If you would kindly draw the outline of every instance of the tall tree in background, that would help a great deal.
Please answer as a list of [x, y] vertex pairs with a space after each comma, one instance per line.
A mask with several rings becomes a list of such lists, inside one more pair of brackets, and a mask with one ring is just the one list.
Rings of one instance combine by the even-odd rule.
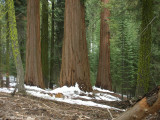
[[6, 2], [8, 10], [8, 15], [9, 25], [10, 37], [12, 45], [12, 50], [13, 54], [16, 67], [17, 73], [17, 82], [18, 92], [22, 92], [23, 93], [25, 92], [24, 83], [24, 71], [21, 58], [19, 49], [18, 38], [17, 30], [16, 26], [16, 22], [15, 13], [14, 4], [13, 0], [6, 0]]
[[52, 2], [52, 12], [55, 12], [53, 13], [52, 14], [54, 18], [52, 18], [52, 22], [54, 23], [52, 27], [52, 35], [54, 35], [54, 39], [52, 36], [52, 41], [51, 45], [52, 53], [51, 58], [52, 62], [50, 67], [51, 73], [50, 71], [51, 79], [53, 84], [57, 84], [60, 77], [61, 64], [62, 58], [62, 43], [64, 36], [64, 12], [65, 4], [65, 0], [57, 0], [54, 5], [54, 7]]
[[2, 29], [2, 25], [0, 20], [0, 81], [1, 87], [3, 87], [3, 83], [2, 70], [2, 40], [1, 35], [2, 37], [2, 31], [1, 33]]
[[27, 36], [26, 53], [26, 69], [25, 82], [30, 85], [34, 85], [38, 86], [42, 88], [44, 88], [43, 78], [42, 73], [41, 56], [41, 49], [40, 32], [40, 1], [38, 0], [27, 0]]
[[[7, 27], [6, 25], [7, 29], [6, 38], [6, 87], [9, 87], [9, 54], [10, 56], [9, 49], [9, 26], [8, 15], [8, 11], [6, 14]], [[6, 6], [6, 11], [7, 9], [7, 4]]]
[[87, 44], [85, 30], [85, 14], [84, 3], [80, 0], [66, 0], [65, 3], [65, 13], [64, 32], [64, 40], [62, 54], [62, 63], [60, 77], [60, 85], [63, 86], [65, 85], [70, 86], [74, 86], [76, 83], [77, 82], [79, 86], [80, 89], [84, 91], [91, 91], [92, 89], [90, 81], [90, 75], [88, 57], [87, 48]]
[[52, 25], [51, 32], [51, 46], [50, 50], [51, 48], [50, 53], [50, 82], [49, 87], [51, 88], [54, 86], [52, 85], [56, 83], [53, 81], [54, 77], [53, 70], [54, 72], [54, 1], [52, 1], [52, 15], [51, 20], [52, 18], [51, 23], [51, 27]]
[[49, 78], [49, 73], [48, 58], [48, 0], [42, 0], [42, 17], [41, 32], [41, 52], [42, 66], [43, 80], [45, 84], [45, 87], [48, 88]]
[[[101, 14], [101, 20], [100, 37], [100, 47], [99, 58], [99, 62], [97, 78], [96, 85], [98, 87], [102, 87], [100, 88], [104, 89], [112, 90], [111, 78], [110, 71], [110, 35], [109, 26], [107, 22], [109, 21], [110, 12], [109, 11], [107, 8], [103, 8]], [[110, 1], [108, 0], [101, 0], [102, 4], [104, 4], [104, 5], [108, 3]]]
[[149, 91], [150, 72], [150, 64], [151, 48], [151, 43], [152, 39], [151, 34], [151, 25], [150, 23], [153, 19], [153, 13], [152, 8], [153, 0], [143, 0], [142, 3], [142, 19], [141, 28], [142, 34], [141, 32], [140, 46], [139, 53], [138, 70], [137, 87], [136, 93], [137, 97], [138, 95], [142, 95]]

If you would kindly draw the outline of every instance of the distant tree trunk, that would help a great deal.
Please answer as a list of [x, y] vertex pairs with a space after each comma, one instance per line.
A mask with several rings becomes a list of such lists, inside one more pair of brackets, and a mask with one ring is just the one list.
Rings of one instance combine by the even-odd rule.
[[55, 32], [54, 45], [54, 52], [53, 61], [54, 59], [53, 65], [52, 78], [53, 76], [52, 82], [53, 80], [53, 84], [57, 84], [59, 80], [60, 76], [61, 65], [62, 57], [62, 43], [64, 36], [64, 12], [65, 4], [65, 0], [57, 0], [57, 2], [55, 4], [55, 10], [56, 18], [60, 18], [59, 19], [55, 19], [54, 22], [55, 27], [54, 34]]
[[2, 70], [2, 37], [1, 39], [2, 33], [2, 25], [0, 20], [0, 79], [1, 83], [0, 81], [1, 87], [3, 87], [3, 83]]
[[136, 96], [141, 96], [145, 94], [149, 89], [150, 73], [150, 64], [151, 48], [151, 43], [152, 39], [151, 34], [151, 26], [150, 22], [152, 21], [153, 13], [152, 8], [153, 0], [142, 0], [142, 19], [141, 28], [142, 34], [141, 32], [140, 46], [139, 53], [138, 68], [138, 72], [137, 85]]
[[53, 88], [53, 84], [55, 84], [54, 80], [53, 82], [54, 76], [53, 72], [54, 70], [54, 1], [52, 1], [52, 21], [51, 19], [52, 24], [52, 28], [50, 29], [52, 29], [51, 34], [51, 44], [50, 57], [50, 82], [49, 87], [52, 88]]
[[[9, 51], [9, 26], [8, 15], [8, 11], [6, 14], [7, 27], [6, 40], [6, 87], [9, 87], [9, 54], [10, 56]], [[6, 7], [7, 7], [7, 6], [6, 5]]]
[[24, 93], [25, 92], [24, 83], [24, 71], [21, 58], [19, 49], [18, 38], [17, 30], [16, 26], [16, 22], [15, 13], [14, 4], [13, 0], [6, 0], [6, 2], [8, 10], [8, 15], [9, 25], [10, 37], [12, 45], [12, 50], [13, 54], [16, 67], [17, 73], [17, 84], [18, 92]]
[[70, 86], [74, 86], [77, 82], [78, 84], [80, 89], [84, 91], [92, 91], [92, 89], [90, 81], [90, 75], [88, 57], [87, 48], [87, 44], [85, 30], [85, 12], [83, 3], [81, 3], [81, 0], [66, 0], [65, 3], [65, 13], [64, 32], [64, 40], [62, 54], [62, 63], [60, 77], [60, 85], [63, 86], [65, 85]]
[[41, 52], [42, 66], [43, 80], [45, 84], [45, 87], [48, 88], [49, 82], [49, 73], [48, 58], [48, 0], [42, 0], [42, 17], [41, 32]]
[[42, 73], [41, 56], [41, 49], [40, 32], [40, 1], [38, 0], [28, 0], [27, 3], [27, 36], [26, 53], [26, 71], [25, 80], [26, 84], [31, 85], [40, 86], [38, 87], [44, 88], [43, 78]]
[[[108, 18], [110, 15], [110, 13], [108, 9], [107, 8], [103, 8], [105, 9], [102, 9], [101, 16], [101, 20], [100, 37], [100, 44], [99, 61], [98, 72], [97, 77], [96, 86], [101, 88], [104, 89], [112, 90], [111, 78], [110, 71], [110, 39], [109, 41], [110, 37], [109, 26], [107, 22], [109, 20]], [[102, 3], [106, 4], [110, 1], [108, 0], [101, 0]]]

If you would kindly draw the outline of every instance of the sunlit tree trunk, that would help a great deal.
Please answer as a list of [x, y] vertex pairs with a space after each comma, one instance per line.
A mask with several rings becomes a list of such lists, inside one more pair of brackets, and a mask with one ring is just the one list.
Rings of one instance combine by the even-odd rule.
[[[109, 26], [107, 22], [109, 21], [110, 12], [109, 11], [107, 8], [102, 8], [101, 15], [101, 20], [100, 37], [100, 45], [99, 62], [98, 71], [96, 83], [96, 86], [104, 89], [112, 90], [111, 78], [110, 71], [110, 35]], [[102, 4], [106, 4], [110, 1], [108, 0], [101, 0]]]
[[41, 52], [42, 66], [43, 80], [45, 84], [45, 87], [48, 88], [49, 82], [49, 72], [48, 57], [48, 41], [49, 43], [48, 38], [48, 0], [42, 0], [42, 16], [41, 31]]
[[140, 44], [139, 53], [138, 68], [138, 72], [137, 85], [136, 96], [141, 96], [145, 94], [149, 89], [150, 73], [150, 64], [151, 48], [151, 43], [152, 39], [151, 34], [151, 26], [150, 22], [152, 21], [153, 13], [152, 8], [153, 4], [153, 0], [142, 0], [142, 16], [141, 31], [142, 31], [141, 35]]
[[91, 91], [92, 89], [90, 81], [90, 75], [88, 57], [87, 48], [87, 44], [85, 30], [85, 12], [83, 2], [82, 4], [81, 0], [66, 0], [65, 3], [65, 13], [64, 32], [64, 40], [62, 54], [62, 63], [60, 77], [60, 85], [62, 86], [66, 85], [69, 86], [73, 86], [77, 83], [79, 84], [79, 88], [84, 91]]
[[27, 0], [27, 35], [26, 52], [26, 71], [25, 80], [26, 84], [38, 86], [42, 88], [44, 88], [43, 78], [42, 73], [41, 56], [41, 49], [40, 32], [40, 1], [38, 0]]
[[18, 38], [17, 30], [16, 26], [16, 22], [15, 13], [14, 4], [13, 0], [6, 0], [6, 2], [8, 10], [8, 15], [9, 25], [9, 29], [10, 33], [9, 31], [10, 38], [12, 45], [12, 50], [13, 54], [16, 67], [17, 73], [17, 84], [18, 92], [22, 92], [23, 93], [25, 92], [24, 83], [24, 71], [21, 58], [19, 49]]

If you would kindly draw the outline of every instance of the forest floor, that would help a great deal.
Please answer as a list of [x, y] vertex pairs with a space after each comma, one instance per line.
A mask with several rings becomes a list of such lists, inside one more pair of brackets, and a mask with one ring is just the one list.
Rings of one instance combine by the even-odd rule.
[[[7, 93], [0, 92], [0, 120], [111, 120], [116, 117], [122, 113], [122, 111], [121, 111], [110, 109], [95, 107], [87, 106], [72, 104], [50, 100], [48, 100], [28, 95], [25, 96], [17, 94], [14, 97]], [[103, 104], [105, 104], [119, 108], [123, 108], [127, 107], [126, 100], [125, 102], [121, 101], [116, 101], [104, 102], [103, 100]], [[150, 115], [145, 118], [144, 120], [159, 120], [158, 118], [158, 114], [153, 114], [155, 115]]]
[[[108, 109], [81, 105], [71, 104], [51, 100], [47, 100], [45, 99], [32, 96], [29, 95], [25, 96], [20, 95], [16, 94], [14, 97], [7, 93], [4, 93], [0, 92], [0, 119], [5, 120], [16, 120], [14, 119], [21, 120], [111, 120], [113, 116], [114, 118], [118, 116], [123, 111], [109, 109], [110, 113], [109, 114]], [[124, 105], [120, 106], [120, 101], [116, 103], [111, 101], [107, 103], [104, 102], [103, 104], [107, 104], [112, 105], [119, 108], [124, 107]]]
[[[132, 106], [129, 101], [129, 100], [122, 101], [120, 100], [121, 96], [118, 94], [114, 93], [111, 91], [104, 90], [93, 87], [93, 92], [89, 93], [86, 93], [80, 90], [79, 90], [78, 86], [72, 87], [67, 87], [65, 86], [61, 88], [56, 88], [52, 90], [48, 89], [44, 90], [39, 88], [35, 86], [29, 86], [25, 85], [26, 90], [27, 94], [25, 96], [17, 93], [13, 96], [12, 97], [11, 93], [14, 89], [15, 83], [11, 83], [9, 88], [0, 88], [0, 120], [112, 120], [117, 117], [126, 110]], [[152, 115], [147, 116], [144, 120], [160, 120], [160, 113], [155, 113]]]

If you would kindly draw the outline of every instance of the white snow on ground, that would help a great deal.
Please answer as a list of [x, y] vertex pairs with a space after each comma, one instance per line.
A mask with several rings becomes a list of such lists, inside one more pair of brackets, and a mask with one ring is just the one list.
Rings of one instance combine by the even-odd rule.
[[[37, 86], [33, 86], [25, 85], [26, 91], [31, 95], [42, 98], [52, 100], [74, 104], [89, 106], [93, 106], [98, 107], [112, 109], [116, 110], [125, 111], [123, 110], [109, 106], [97, 103], [88, 100], [97, 99], [96, 100], [114, 101], [120, 101], [120, 99], [116, 97], [110, 95], [106, 93], [94, 93], [94, 96], [96, 97], [88, 97], [91, 96], [93, 94], [92, 92], [88, 93], [86, 91], [86, 93], [80, 90], [78, 86], [78, 84], [74, 85], [76, 86], [67, 87], [67, 86], [60, 87], [53, 90], [49, 89], [43, 90], [45, 89], [38, 88]], [[0, 88], [0, 92], [11, 93], [14, 89], [15, 88]], [[102, 92], [106, 92], [113, 93], [113, 92], [106, 90], [101, 89], [99, 88], [93, 87], [94, 90], [97, 90]], [[63, 94], [63, 98], [56, 98], [55, 95], [61, 93]], [[11, 84], [10, 82], [10, 86], [12, 87], [16, 85], [16, 83], [13, 83], [13, 80]], [[83, 98], [84, 100], [81, 100], [77, 98]], [[87, 99], [86, 102], [85, 99], [86, 99]]]
[[97, 91], [105, 92], [114, 93], [114, 92], [107, 90], [95, 87], [94, 85], [93, 88], [92, 86], [93, 90], [99, 90]]

